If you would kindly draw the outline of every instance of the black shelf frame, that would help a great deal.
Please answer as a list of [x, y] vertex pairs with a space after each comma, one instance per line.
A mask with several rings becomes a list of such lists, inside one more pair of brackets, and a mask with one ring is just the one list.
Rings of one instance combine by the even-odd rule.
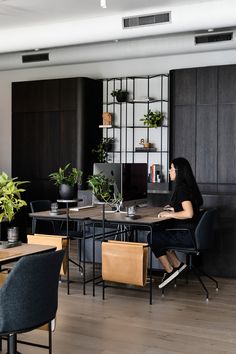
[[[111, 127], [103, 127], [103, 137], [113, 137], [117, 143], [115, 150], [109, 153], [109, 162], [135, 162], [136, 154], [145, 154], [145, 161], [150, 167], [150, 157], [152, 154], [156, 154], [160, 155], [160, 165], [163, 166], [166, 173], [166, 178], [168, 183], [169, 150], [169, 74], [158, 74], [154, 75], [134, 76], [110, 78], [104, 79], [103, 78], [104, 88], [106, 92], [105, 97], [103, 97], [103, 111], [107, 111], [111, 112], [114, 120]], [[166, 104], [165, 111], [167, 111], [167, 122], [159, 127], [155, 128], [150, 128], [144, 125], [139, 125], [135, 124], [135, 120], [137, 109], [140, 105], [144, 105], [147, 114], [153, 103], [160, 103], [160, 110], [162, 113]], [[160, 130], [160, 146], [163, 147], [164, 129], [167, 136], [167, 149], [157, 149], [157, 151], [135, 151], [136, 145], [135, 139], [136, 129], [138, 130], [143, 129], [146, 140], [149, 141], [150, 137], [150, 129], [155, 129]], [[156, 92], [156, 98], [150, 98], [150, 100], [140, 99], [136, 96], [136, 87], [138, 80], [142, 80], [146, 81], [146, 97], [150, 97], [151, 92], [150, 85], [152, 78], [160, 78]], [[125, 102], [117, 102], [115, 97], [111, 98], [110, 92], [119, 89], [124, 90], [132, 93], [131, 97]], [[164, 94], [164, 85], [167, 84], [167, 98]], [[128, 109], [132, 105], [132, 112]]]

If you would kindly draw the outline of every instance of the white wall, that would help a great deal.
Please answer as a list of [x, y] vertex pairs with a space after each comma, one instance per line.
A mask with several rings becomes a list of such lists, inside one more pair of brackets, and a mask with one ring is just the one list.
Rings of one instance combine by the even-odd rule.
[[11, 175], [11, 83], [17, 81], [22, 81], [42, 79], [48, 79], [70, 77], [78, 77], [82, 76], [94, 78], [119, 77], [123, 76], [140, 75], [167, 73], [172, 69], [203, 66], [236, 64], [236, 50], [225, 50], [206, 53], [200, 53], [180, 55], [165, 56], [117, 61], [101, 62], [85, 64], [58, 66], [4, 71], [0, 72], [0, 170], [4, 170]]

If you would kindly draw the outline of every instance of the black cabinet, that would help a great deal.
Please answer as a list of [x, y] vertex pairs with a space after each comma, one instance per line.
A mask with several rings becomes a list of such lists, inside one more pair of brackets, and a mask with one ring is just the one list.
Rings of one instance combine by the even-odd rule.
[[170, 98], [171, 142], [170, 146], [171, 154], [171, 158], [179, 156], [183, 156], [189, 159], [201, 190], [209, 192], [236, 192], [236, 155], [235, 151], [236, 131], [236, 65], [229, 66], [209, 67], [188, 69], [174, 70], [170, 72]]
[[204, 196], [204, 207], [214, 207], [218, 210], [215, 234], [215, 240], [212, 251], [206, 255], [202, 256], [202, 266], [211, 275], [236, 277], [236, 264], [235, 260], [236, 246], [235, 232], [236, 226], [235, 221], [236, 199], [236, 84], [236, 65], [229, 66], [223, 66], [187, 69], [172, 71], [170, 75], [171, 133], [171, 158], [181, 156], [188, 158], [192, 166], [200, 188]]
[[100, 140], [101, 132], [98, 127], [102, 114], [102, 81], [85, 78], [71, 78], [67, 79], [46, 80], [12, 83], [12, 175], [30, 181], [27, 190], [26, 200], [41, 199], [50, 199], [55, 200], [57, 196], [57, 189], [49, 180], [48, 175], [69, 162], [84, 172], [84, 183], [87, 179], [87, 176], [92, 173], [93, 158], [92, 149], [96, 143]]

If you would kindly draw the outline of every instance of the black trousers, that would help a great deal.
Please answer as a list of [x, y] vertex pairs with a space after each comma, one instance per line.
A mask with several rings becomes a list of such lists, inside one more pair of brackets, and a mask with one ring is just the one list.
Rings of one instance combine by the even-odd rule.
[[[165, 255], [167, 250], [171, 250], [171, 247], [177, 247], [190, 248], [194, 247], [193, 234], [194, 230], [173, 230], [169, 229], [167, 230], [162, 228], [158, 228], [153, 230], [152, 241], [151, 248], [155, 256], [158, 258], [161, 256]], [[148, 241], [150, 245], [150, 235], [148, 235]]]

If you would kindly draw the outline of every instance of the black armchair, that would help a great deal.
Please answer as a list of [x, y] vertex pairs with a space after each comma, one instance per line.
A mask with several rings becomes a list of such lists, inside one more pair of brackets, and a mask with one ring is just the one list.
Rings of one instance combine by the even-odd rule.
[[[204, 211], [200, 219], [193, 235], [194, 247], [190, 248], [172, 247], [171, 250], [177, 251], [186, 255], [187, 271], [192, 271], [197, 278], [201, 284], [205, 292], [207, 302], [209, 298], [209, 294], [205, 284], [202, 279], [202, 275], [203, 276], [207, 277], [215, 283], [216, 287], [216, 291], [218, 291], [218, 283], [215, 279], [193, 264], [192, 259], [194, 255], [198, 256], [199, 255], [210, 250], [214, 244], [214, 231], [213, 229], [215, 221], [216, 213], [216, 209], [211, 209]], [[168, 229], [169, 233], [174, 229]], [[164, 294], [164, 287], [162, 290], [162, 294]], [[189, 236], [192, 237], [192, 234]]]
[[8, 340], [8, 354], [13, 354], [17, 353], [17, 334], [27, 332], [37, 328], [45, 324], [49, 324], [49, 344], [48, 348], [50, 353], [52, 353], [51, 332], [51, 321], [55, 318], [58, 304], [58, 285], [60, 269], [64, 255], [64, 250], [32, 255], [21, 258], [10, 273], [0, 290], [0, 336], [7, 336]]

